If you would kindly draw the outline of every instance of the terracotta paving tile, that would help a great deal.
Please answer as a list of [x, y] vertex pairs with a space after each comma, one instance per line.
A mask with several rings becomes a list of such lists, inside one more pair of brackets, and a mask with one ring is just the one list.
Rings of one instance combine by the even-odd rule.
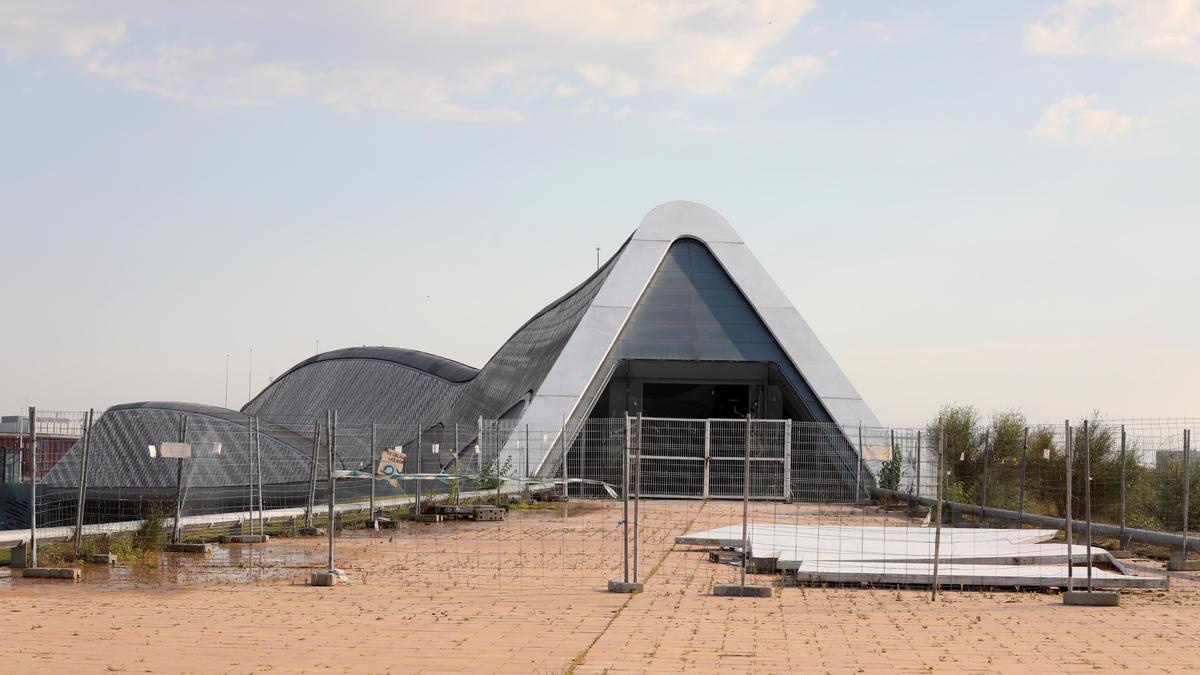
[[[239, 564], [115, 584], [90, 568], [80, 585], [5, 579], [5, 672], [242, 672], [257, 671], [597, 673], [754, 672], [1175, 672], [1200, 668], [1194, 637], [1200, 622], [1200, 588], [1195, 575], [1176, 575], [1169, 590], [1124, 593], [1120, 608], [1064, 607], [1057, 593], [946, 591], [935, 604], [924, 590], [784, 587], [765, 600], [712, 597], [712, 585], [737, 581], [738, 569], [709, 562], [703, 551], [673, 544], [677, 534], [739, 522], [741, 505], [728, 502], [647, 501], [642, 504], [641, 573], [647, 592], [629, 597], [605, 592], [606, 581], [621, 576], [620, 505], [593, 503], [514, 513], [504, 523], [405, 524], [393, 531], [348, 534], [337, 541], [338, 562], [353, 584], [330, 589], [307, 588], [302, 581], [323, 559], [323, 540], [276, 540], [239, 558]], [[753, 504], [755, 522], [804, 522], [912, 526], [908, 520], [846, 506], [789, 505]], [[775, 584], [774, 577], [749, 575], [752, 583]]]

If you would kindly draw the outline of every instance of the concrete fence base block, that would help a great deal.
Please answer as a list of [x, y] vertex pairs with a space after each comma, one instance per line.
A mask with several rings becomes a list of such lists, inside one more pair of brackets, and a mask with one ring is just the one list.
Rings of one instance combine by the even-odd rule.
[[324, 535], [326, 532], [326, 530], [322, 528], [310, 527], [302, 527], [298, 529], [298, 534], [302, 536], [315, 536]]
[[53, 568], [31, 567], [22, 569], [22, 576], [26, 578], [35, 578], [58, 579], [77, 581], [81, 580], [81, 570], [78, 568]]
[[627, 582], [619, 580], [608, 580], [608, 591], [615, 593], [641, 593], [644, 589], [644, 585], [640, 582]]
[[226, 535], [221, 538], [222, 543], [235, 543], [244, 544], [263, 543], [269, 540], [269, 535]]
[[337, 575], [331, 572], [313, 572], [310, 578], [310, 586], [336, 586], [338, 579]]
[[720, 584], [714, 586], [713, 595], [720, 597], [746, 597], [769, 598], [773, 596], [773, 588], [768, 586], [743, 586], [736, 584]]
[[10, 568], [24, 568], [28, 563], [28, 551], [26, 543], [22, 542], [15, 547], [11, 549], [10, 556]]
[[114, 554], [106, 553], [104, 554], [93, 554], [84, 557], [84, 561], [90, 564], [113, 565], [117, 564], [117, 556]]
[[1119, 593], [1107, 591], [1102, 592], [1098, 591], [1093, 592], [1081, 591], [1070, 591], [1063, 594], [1063, 604], [1077, 606], [1119, 606]]
[[164, 546], [164, 552], [203, 554], [210, 554], [212, 551], [212, 545], [204, 543], [169, 543]]
[[1200, 560], [1188, 560], [1180, 558], [1178, 559], [1173, 556], [1168, 562], [1166, 568], [1169, 571], [1200, 571]]

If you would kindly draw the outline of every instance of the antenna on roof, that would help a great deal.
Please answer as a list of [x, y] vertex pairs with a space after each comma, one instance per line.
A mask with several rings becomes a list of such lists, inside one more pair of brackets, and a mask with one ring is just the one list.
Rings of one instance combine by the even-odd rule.
[[600, 248], [598, 245], [595, 250], [596, 252], [596, 269], [598, 270], [600, 267]]

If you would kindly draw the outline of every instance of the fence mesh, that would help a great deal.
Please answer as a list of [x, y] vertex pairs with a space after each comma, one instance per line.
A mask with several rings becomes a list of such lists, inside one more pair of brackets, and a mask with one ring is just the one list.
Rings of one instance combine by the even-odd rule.
[[[298, 534], [303, 527], [334, 528], [353, 551], [369, 542], [386, 558], [385, 569], [423, 586], [495, 584], [499, 587], [566, 588], [608, 579], [637, 580], [695, 573], [697, 556], [712, 562], [703, 568], [713, 584], [738, 579], [743, 569], [782, 573], [796, 583], [831, 583], [863, 578], [877, 585], [928, 585], [930, 578], [963, 579], [963, 566], [989, 563], [1003, 534], [988, 535], [981, 527], [1004, 533], [1023, 526], [1048, 547], [1030, 554], [1032, 563], [1070, 571], [1088, 555], [1066, 546], [1062, 526], [1039, 518], [1073, 519], [1079, 545], [1090, 506], [1095, 542], [1116, 550], [1142, 542], [1165, 557], [1197, 523], [1200, 499], [1191, 498], [1200, 469], [1187, 450], [1192, 419], [1120, 420], [1099, 417], [1033, 426], [1008, 416], [963, 425], [948, 419], [925, 427], [850, 428], [788, 420], [631, 418], [531, 422], [500, 419], [436, 426], [336, 422], [336, 415], [259, 419], [227, 411], [211, 415], [155, 408], [113, 410], [89, 424], [87, 413], [38, 413], [37, 498], [32, 501], [32, 436], [4, 454], [18, 457], [4, 482], [4, 529], [27, 539], [32, 503], [43, 542], [123, 535], [157, 521], [167, 537], [194, 542], [232, 534]], [[403, 456], [403, 470], [385, 480], [374, 475], [385, 452]], [[328, 566], [316, 557], [306, 564], [316, 571]], [[944, 513], [940, 522], [934, 504], [940, 492]], [[1147, 532], [1177, 537], [1149, 539]]]

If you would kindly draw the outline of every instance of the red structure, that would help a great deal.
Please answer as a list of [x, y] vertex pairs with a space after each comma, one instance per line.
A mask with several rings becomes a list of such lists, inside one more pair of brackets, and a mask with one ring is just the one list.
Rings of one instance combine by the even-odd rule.
[[[0, 432], [0, 482], [28, 482], [31, 476], [32, 466], [32, 457], [28, 450], [30, 439], [28, 433], [16, 433]], [[72, 436], [46, 435], [38, 433], [39, 476], [44, 475], [68, 452], [78, 439]], [[13, 467], [17, 466], [19, 460], [20, 476], [11, 475]]]

